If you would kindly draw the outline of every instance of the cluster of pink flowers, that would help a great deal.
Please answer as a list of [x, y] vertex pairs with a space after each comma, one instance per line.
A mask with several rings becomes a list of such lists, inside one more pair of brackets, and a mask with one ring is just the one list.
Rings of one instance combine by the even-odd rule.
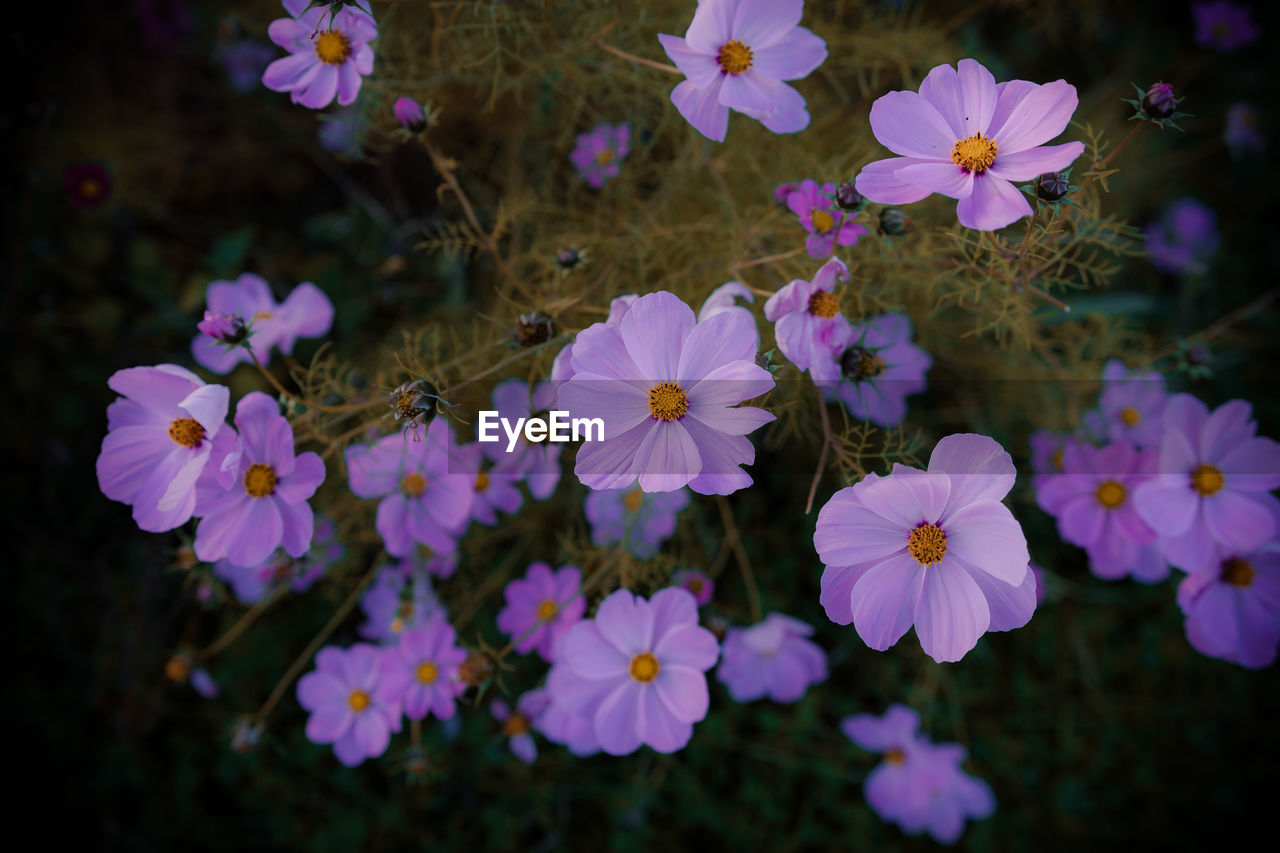
[[1074, 435], [1034, 435], [1037, 501], [1056, 519], [1063, 539], [1086, 549], [1092, 573], [1110, 579], [1131, 575], [1149, 583], [1167, 578], [1170, 565], [1187, 573], [1179, 588], [1178, 600], [1187, 618], [1187, 636], [1200, 652], [1254, 668], [1274, 662], [1280, 642], [1280, 599], [1273, 593], [1272, 554], [1280, 551], [1280, 502], [1271, 492], [1280, 486], [1280, 443], [1258, 435], [1248, 402], [1235, 399], [1213, 410], [1189, 394], [1168, 394], [1162, 376], [1153, 372], [1128, 372], [1116, 361], [1105, 366], [1098, 408], [1083, 415], [1082, 429]]

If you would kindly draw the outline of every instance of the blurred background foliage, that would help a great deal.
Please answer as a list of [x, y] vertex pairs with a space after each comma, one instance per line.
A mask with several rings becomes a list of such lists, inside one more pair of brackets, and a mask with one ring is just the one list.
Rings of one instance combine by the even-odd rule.
[[[3, 346], [10, 391], [4, 419], [11, 664], [3, 710], [19, 759], [17, 804], [66, 814], [54, 832], [118, 850], [224, 849], [395, 850], [431, 844], [499, 849], [927, 847], [874, 817], [859, 790], [874, 761], [838, 734], [839, 718], [903, 701], [921, 710], [930, 735], [969, 747], [968, 769], [994, 786], [997, 815], [968, 829], [960, 844], [977, 849], [1113, 847], [1203, 849], [1266, 824], [1275, 781], [1280, 694], [1275, 670], [1254, 673], [1197, 655], [1185, 641], [1171, 581], [1151, 587], [1091, 579], [1081, 551], [1062, 544], [1022, 478], [1011, 499], [1037, 562], [1051, 572], [1050, 597], [1025, 629], [985, 637], [960, 665], [934, 665], [911, 636], [883, 654], [826, 620], [817, 602], [819, 567], [802, 507], [817, 454], [810, 389], [785, 381], [774, 403], [787, 413], [751, 468], [757, 486], [730, 499], [766, 607], [815, 623], [832, 675], [796, 706], [736, 705], [713, 683], [711, 712], [682, 753], [579, 760], [546, 743], [532, 768], [513, 760], [486, 708], [466, 711], [456, 742], [428, 724], [428, 776], [409, 784], [400, 740], [384, 758], [349, 771], [303, 737], [303, 714], [289, 692], [256, 750], [239, 755], [228, 744], [235, 719], [253, 710], [368, 565], [371, 507], [353, 509], [353, 556], [310, 594], [285, 599], [209, 668], [224, 690], [213, 702], [165, 680], [164, 663], [177, 647], [209, 642], [242, 608], [199, 606], [189, 576], [174, 568], [182, 536], [138, 533], [124, 508], [101, 497], [93, 473], [113, 371], [136, 364], [190, 363], [189, 346], [208, 280], [253, 270], [283, 288], [314, 280], [337, 306], [333, 355], [349, 388], [402, 381], [396, 357], [424, 364], [484, 345], [470, 367], [502, 359], [517, 314], [559, 304], [559, 331], [589, 325], [618, 293], [671, 288], [693, 304], [733, 275], [767, 290], [817, 267], [806, 256], [743, 269], [742, 263], [802, 245], [800, 226], [770, 200], [776, 183], [808, 177], [839, 181], [882, 154], [865, 125], [871, 100], [891, 88], [914, 88], [931, 65], [973, 55], [1000, 79], [1070, 80], [1082, 99], [1069, 138], [1126, 134], [1132, 83], [1171, 81], [1186, 98], [1185, 132], [1145, 130], [1117, 159], [1100, 212], [1141, 227], [1174, 197], [1195, 196], [1217, 211], [1223, 243], [1206, 274], [1181, 280], [1120, 252], [1099, 288], [1061, 282], [1071, 313], [955, 275], [918, 276], [894, 264], [953, 250], [954, 216], [945, 199], [911, 206], [914, 232], [891, 242], [873, 235], [843, 254], [855, 269], [845, 306], [854, 315], [905, 306], [935, 359], [930, 392], [912, 400], [909, 424], [928, 446], [951, 431], [991, 433], [1026, 467], [1030, 429], [1074, 426], [1107, 356], [1144, 364], [1228, 316], [1212, 343], [1211, 377], [1169, 376], [1213, 405], [1236, 396], [1252, 401], [1264, 435], [1280, 436], [1275, 310], [1258, 307], [1277, 279], [1272, 221], [1277, 147], [1234, 159], [1221, 141], [1227, 104], [1250, 101], [1273, 137], [1275, 64], [1266, 45], [1278, 26], [1270, 4], [1255, 7], [1265, 38], [1231, 56], [1195, 48], [1187, 4], [1029, 1], [807, 2], [804, 22], [829, 41], [830, 59], [800, 87], [810, 102], [811, 129], [780, 138], [735, 113], [726, 145], [709, 144], [687, 127], [666, 99], [675, 78], [615, 59], [591, 39], [661, 62], [655, 32], [683, 33], [694, 2], [375, 2], [383, 34], [355, 119], [314, 114], [257, 85], [242, 93], [230, 86], [221, 51], [240, 38], [263, 40], [278, 3], [89, 0], [27, 6], [7, 50], [25, 72], [7, 100], [4, 137], [12, 144]], [[515, 522], [475, 535], [444, 600], [465, 602], [498, 569], [585, 556], [582, 488], [568, 475], [552, 504], [528, 505]], [[455, 167], [485, 229], [501, 224], [505, 272], [477, 242], [424, 149], [397, 135], [389, 104], [406, 93], [441, 109], [429, 140]], [[574, 178], [567, 158], [575, 136], [602, 120], [634, 122], [633, 150], [620, 178], [596, 193]], [[665, 553], [671, 563], [705, 566], [723, 545], [722, 519], [709, 499], [695, 501]], [[111, 198], [95, 209], [73, 208], [61, 183], [66, 167], [100, 162], [112, 178]], [[720, 579], [714, 611], [738, 624], [749, 618], [743, 580], [732, 560]], [[589, 249], [585, 271], [561, 277], [550, 260], [564, 244]], [[341, 134], [362, 126], [362, 150], [331, 154], [317, 133]], [[490, 599], [461, 636], [497, 642]], [[537, 683], [542, 670], [526, 659], [503, 679], [513, 693]], [[234, 398], [265, 383], [245, 368], [228, 378]], [[511, 373], [544, 376], [551, 349]], [[343, 478], [331, 463], [325, 496], [340, 499]], [[320, 343], [305, 341], [296, 354], [305, 365]], [[351, 619], [333, 642], [356, 639]], [[828, 474], [818, 500], [842, 484]]]

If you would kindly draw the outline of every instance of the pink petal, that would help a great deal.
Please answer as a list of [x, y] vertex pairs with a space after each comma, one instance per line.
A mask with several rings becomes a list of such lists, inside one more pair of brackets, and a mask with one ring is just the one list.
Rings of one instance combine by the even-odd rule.
[[700, 89], [709, 86], [721, 71], [715, 55], [697, 51], [690, 46], [686, 39], [671, 35], [659, 34], [658, 38], [666, 54], [694, 87]]
[[686, 485], [702, 471], [702, 462], [698, 447], [684, 425], [678, 421], [656, 423], [649, 431], [637, 450], [635, 459], [639, 475], [639, 484], [645, 492], [659, 492], [672, 491]]
[[718, 77], [710, 85], [700, 89], [687, 80], [681, 82], [672, 90], [670, 98], [680, 113], [699, 133], [714, 141], [723, 142], [727, 132], [729, 109], [719, 102], [722, 77]]
[[685, 38], [690, 48], [695, 51], [713, 56], [717, 54], [721, 46], [732, 37], [731, 35], [734, 7], [732, 3], [699, 4], [687, 30]]
[[1027, 94], [1010, 112], [1004, 123], [998, 127], [992, 122], [988, 136], [998, 144], [1002, 153], [1009, 154], [1020, 152], [1045, 143], [1057, 136], [1066, 128], [1078, 104], [1078, 100], [1075, 87], [1061, 79], [1040, 86]]
[[855, 187], [860, 193], [873, 202], [888, 204], [906, 204], [921, 200], [932, 194], [930, 190], [906, 182], [895, 176], [896, 172], [907, 165], [928, 162], [938, 162], [905, 157], [895, 157], [871, 163], [864, 167], [855, 179]]
[[946, 547], [948, 553], [1008, 584], [1018, 585], [1024, 581], [1030, 560], [1025, 535], [1021, 527], [1008, 508], [997, 501], [983, 500], [971, 504], [948, 518], [943, 528], [946, 535]]
[[1042, 146], [1010, 154], [999, 153], [989, 171], [994, 175], [1009, 181], [1018, 181], [1031, 180], [1044, 173], [1062, 171], [1068, 168], [1084, 151], [1084, 144], [1080, 142], [1069, 142], [1053, 146]]
[[852, 611], [855, 627], [860, 637], [873, 649], [884, 651], [896, 643], [912, 625], [925, 576], [925, 569], [904, 552], [890, 557], [870, 568], [854, 585], [852, 593]]
[[768, 46], [753, 45], [752, 70], [777, 80], [795, 80], [805, 78], [824, 62], [828, 54], [825, 41], [804, 27], [795, 27], [790, 33], [780, 40]]
[[928, 189], [955, 199], [965, 198], [973, 192], [975, 182], [973, 173], [953, 163], [932, 162], [905, 166], [897, 171], [895, 176], [904, 182]]
[[959, 660], [976, 645], [978, 638], [987, 631], [990, 623], [990, 609], [980, 587], [966, 571], [945, 561], [924, 571], [924, 580], [914, 618], [917, 635], [926, 654], [939, 662], [953, 662]]
[[[676, 296], [668, 292], [660, 291], [643, 296], [634, 303], [619, 325], [620, 334], [629, 354], [641, 371], [640, 377], [655, 381], [676, 379], [682, 350], [696, 323], [693, 310]], [[574, 350], [582, 348], [581, 337]], [[589, 371], [591, 365], [582, 365]]]
[[870, 123], [877, 140], [896, 154], [928, 160], [949, 161], [955, 140], [947, 122], [930, 103], [915, 92], [895, 91], [882, 96], [875, 101], [870, 112]]
[[1008, 226], [1022, 217], [1031, 215], [1032, 211], [1026, 197], [1009, 182], [988, 172], [976, 177], [972, 193], [958, 202], [957, 214], [961, 225], [979, 230], [992, 231]]

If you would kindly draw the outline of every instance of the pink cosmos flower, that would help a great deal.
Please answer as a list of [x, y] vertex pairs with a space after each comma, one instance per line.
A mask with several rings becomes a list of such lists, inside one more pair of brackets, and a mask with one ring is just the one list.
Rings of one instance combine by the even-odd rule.
[[699, 606], [703, 606], [709, 603], [713, 597], [715, 584], [712, 578], [703, 572], [692, 569], [681, 569], [673, 573], [671, 579], [673, 585], [684, 589], [690, 592]]
[[1188, 572], [1202, 572], [1216, 565], [1218, 550], [1239, 554], [1252, 553], [1275, 535], [1280, 504], [1269, 492], [1280, 485], [1280, 443], [1256, 435], [1257, 425], [1251, 417], [1251, 406], [1243, 400], [1231, 400], [1210, 413], [1205, 404], [1187, 393], [1170, 396], [1164, 412], [1164, 431], [1156, 476], [1134, 489], [1134, 507], [1145, 522], [1160, 534], [1159, 545], [1169, 563]]
[[225, 559], [214, 564], [213, 571], [214, 575], [231, 585], [237, 600], [244, 604], [256, 603], [267, 594], [286, 587], [296, 593], [306, 592], [322, 577], [330, 566], [340, 561], [345, 555], [346, 549], [336, 538], [336, 529], [332, 521], [322, 516], [315, 522], [311, 548], [302, 558], [296, 559], [277, 549], [263, 564], [252, 567], [238, 566]]
[[1028, 202], [1011, 181], [1028, 181], [1043, 173], [1063, 171], [1085, 150], [1082, 142], [1071, 142], [1050, 147], [1043, 144], [1064, 131], [1077, 105], [1076, 89], [1061, 79], [1041, 86], [1020, 79], [997, 84], [990, 72], [973, 59], [963, 59], [956, 68], [940, 64], [927, 75], [918, 92], [898, 91], [882, 96], [871, 106], [870, 121], [876, 139], [899, 156], [871, 163], [856, 177], [856, 189], [872, 202], [902, 204], [918, 201], [935, 192], [958, 200], [957, 213], [961, 225], [979, 230], [996, 231], [1033, 212]]
[[1103, 370], [1103, 388], [1098, 399], [1106, 438], [1113, 442], [1129, 442], [1140, 448], [1158, 447], [1163, 437], [1163, 410], [1168, 395], [1163, 377], [1157, 371], [1130, 371], [1116, 358], [1105, 363]]
[[530, 565], [525, 577], [512, 580], [503, 591], [506, 605], [497, 615], [497, 627], [513, 639], [517, 653], [526, 654], [535, 649], [544, 660], [553, 664], [558, 658], [559, 647], [565, 634], [581, 620], [586, 606], [586, 599], [580, 594], [581, 572], [576, 566], [565, 566], [554, 572], [546, 562], [536, 562]]
[[813, 542], [826, 568], [821, 581], [821, 603], [832, 622], [853, 625], [869, 647], [883, 651], [896, 643], [913, 624], [925, 653], [939, 662], [960, 660], [986, 631], [1007, 631], [1027, 624], [1035, 608], [1035, 583], [1028, 569], [1029, 557], [1023, 529], [1000, 501], [1014, 485], [1015, 471], [1011, 458], [996, 441], [982, 435], [960, 434], [944, 437], [933, 450], [927, 472], [897, 463], [888, 477], [869, 476], [854, 486], [838, 491], [820, 511]]
[[840, 310], [840, 301], [833, 293], [836, 281], [849, 281], [849, 270], [842, 260], [834, 258], [820, 267], [811, 282], [794, 279], [771, 296], [764, 305], [765, 318], [775, 323], [775, 339], [782, 354], [801, 370], [808, 370], [815, 383], [820, 386], [835, 384], [841, 377], [838, 357], [842, 351], [849, 323]]
[[366, 1], [357, 8], [345, 4], [334, 16], [327, 4], [312, 7], [310, 0], [282, 0], [284, 8], [290, 17], [276, 19], [268, 26], [268, 35], [272, 42], [291, 54], [272, 62], [263, 73], [262, 83], [273, 91], [290, 92], [292, 101], [314, 110], [329, 106], [336, 94], [339, 106], [351, 105], [359, 93], [363, 77], [372, 73], [374, 53], [369, 43], [377, 37], [379, 31]]
[[367, 619], [357, 628], [360, 636], [375, 642], [386, 644], [398, 644], [402, 635], [408, 630], [426, 628], [435, 621], [446, 619], [443, 606], [435, 594], [426, 570], [408, 562], [383, 566], [359, 602]]
[[577, 416], [600, 417], [604, 422], [604, 440], [586, 443], [578, 450], [575, 471], [581, 482], [593, 489], [622, 489], [637, 481], [645, 492], [670, 491], [686, 486], [701, 494], [729, 494], [753, 482], [740, 465], [754, 462], [754, 447], [745, 436], [775, 417], [759, 407], [730, 407], [771, 390], [775, 383], [768, 371], [755, 364], [754, 326], [739, 312], [723, 312], [696, 324], [692, 310], [675, 295], [664, 291], [640, 296], [617, 324], [598, 323], [580, 332], [573, 346], [573, 377], [558, 388], [560, 406]]
[[896, 426], [906, 418], [907, 397], [925, 390], [925, 375], [932, 365], [931, 355], [912, 342], [913, 331], [910, 319], [905, 314], [891, 313], [873, 317], [861, 322], [838, 324], [831, 334], [832, 350], [815, 350], [815, 356], [822, 355], [831, 363], [818, 368], [819, 374], [825, 377], [834, 372], [838, 381], [833, 388], [824, 389], [824, 397], [841, 401], [853, 416], [886, 427]]
[[781, 704], [799, 701], [811, 685], [820, 683], [827, 678], [826, 656], [820, 647], [808, 639], [815, 630], [807, 623], [779, 613], [770, 613], [760, 622], [746, 628], [733, 628], [728, 631], [723, 644], [721, 661], [716, 672], [717, 679], [726, 685], [733, 699], [743, 703], [766, 697]]
[[427, 127], [427, 119], [425, 111], [417, 101], [407, 96], [401, 96], [396, 99], [393, 106], [393, 113], [398, 122], [406, 129], [414, 133], [419, 133]]
[[663, 588], [648, 601], [620, 588], [601, 601], [594, 619], [578, 622], [565, 637], [559, 661], [553, 666], [547, 682], [553, 701], [569, 714], [592, 719], [601, 748], [611, 756], [632, 753], [643, 744], [665, 754], [684, 748], [692, 734], [692, 724], [705, 718], [709, 702], [705, 672], [715, 664], [719, 650], [714, 635], [698, 625], [697, 606], [692, 595], [680, 588]]
[[1143, 521], [1134, 507], [1132, 497], [1136, 488], [1153, 477], [1157, 460], [1156, 451], [1138, 451], [1128, 442], [1119, 442], [1100, 448], [1074, 443], [1065, 448], [1062, 473], [1044, 476], [1036, 485], [1036, 498], [1041, 507], [1056, 518], [1059, 532], [1066, 541], [1086, 549], [1092, 574], [1111, 581], [1129, 575], [1145, 583], [1160, 581], [1168, 576], [1169, 568], [1155, 543], [1157, 533]]
[[[599, 753], [601, 748], [595, 733], [594, 720], [591, 716], [580, 716], [569, 713], [551, 700], [533, 722], [534, 728], [545, 736], [551, 742], [566, 746], [572, 754], [578, 757], [585, 757]], [[546, 695], [551, 696], [549, 689]]]
[[237, 403], [235, 423], [240, 435], [238, 445], [221, 460], [213, 459], [197, 485], [197, 516], [202, 516], [193, 546], [199, 560], [212, 562], [225, 558], [235, 565], [252, 567], [263, 564], [279, 546], [291, 557], [300, 558], [310, 549], [315, 516], [307, 502], [325, 478], [325, 464], [314, 451], [295, 455], [292, 429], [273, 398], [262, 392], [250, 392]]
[[420, 720], [431, 714], [442, 720], [447, 720], [455, 714], [455, 698], [465, 690], [465, 684], [458, 678], [458, 668], [468, 653], [456, 644], [456, 630], [442, 617], [436, 616], [423, 627], [405, 630], [401, 635], [399, 643], [386, 649], [381, 664], [383, 694], [401, 704], [406, 716], [413, 720]]
[[131, 505], [133, 518], [144, 531], [159, 532], [179, 527], [192, 517], [196, 504], [196, 482], [214, 450], [215, 440], [225, 447], [235, 439], [231, 429], [223, 430], [229, 402], [229, 389], [220, 385], [208, 385], [191, 372], [174, 364], [120, 369], [108, 379], [108, 386], [123, 397], [107, 406], [108, 433], [103, 440], [96, 464], [99, 487], [107, 498]]
[[234, 282], [219, 280], [208, 284], [206, 321], [209, 313], [239, 319], [251, 334], [246, 347], [226, 347], [207, 334], [198, 335], [192, 342], [192, 354], [197, 363], [214, 373], [227, 374], [240, 362], [251, 362], [253, 357], [268, 365], [272, 346], [287, 355], [291, 354], [297, 339], [319, 337], [327, 334], [333, 322], [334, 310], [331, 302], [322, 291], [309, 281], [299, 284], [281, 304], [275, 302], [268, 284], [264, 279], [251, 273], [245, 273]]
[[1185, 628], [1190, 644], [1204, 655], [1225, 660], [1252, 669], [1264, 668], [1275, 662], [1280, 641], [1280, 552], [1273, 543], [1270, 547], [1246, 556], [1221, 559], [1207, 569], [1190, 574], [1179, 584], [1177, 600], [1186, 617]]
[[503, 734], [509, 738], [509, 745], [512, 752], [521, 761], [526, 764], [531, 764], [537, 759], [537, 747], [532, 734], [540, 718], [551, 703], [550, 697], [545, 689], [538, 688], [527, 692], [520, 697], [513, 711], [505, 701], [495, 700], [491, 705], [491, 712], [494, 718], [502, 724]]
[[1226, 0], [1215, 0], [1214, 2], [1198, 3], [1192, 6], [1196, 27], [1195, 42], [1202, 47], [1210, 47], [1225, 53], [1233, 52], [1259, 38], [1261, 33], [1249, 8]]
[[[498, 511], [508, 515], [516, 513], [523, 503], [523, 495], [518, 487], [521, 477], [514, 469], [514, 465], [508, 462], [503, 462], [492, 466], [485, 470], [479, 470], [474, 480], [474, 492], [472, 504], [471, 518], [481, 524], [492, 526], [498, 523]], [[462, 450], [476, 446], [466, 445]], [[457, 534], [460, 535], [465, 526]]]
[[[536, 500], [545, 500], [553, 494], [559, 482], [561, 474], [560, 457], [563, 445], [553, 442], [530, 443], [522, 435], [509, 453], [505, 436], [500, 441], [479, 443], [479, 447], [486, 457], [501, 466], [501, 473], [510, 478], [524, 478], [531, 494]], [[510, 379], [499, 383], [494, 389], [492, 397], [495, 410], [511, 423], [534, 416], [542, 417], [555, 403], [557, 383], [547, 381], [530, 383], [517, 379]]]
[[584, 512], [590, 526], [592, 543], [600, 547], [609, 547], [625, 540], [627, 550], [638, 559], [647, 560], [657, 555], [662, 545], [675, 533], [678, 516], [690, 502], [689, 492], [685, 489], [668, 492], [646, 493], [637, 485], [627, 489], [590, 490], [584, 501]]
[[657, 36], [668, 56], [687, 78], [673, 89], [670, 98], [683, 117], [706, 137], [720, 143], [725, 139], [730, 108], [758, 120], [774, 133], [793, 133], [808, 127], [809, 117], [803, 95], [782, 81], [803, 79], [819, 66], [827, 57], [826, 42], [799, 24], [803, 11], [803, 0], [701, 0], [684, 38], [665, 34]]
[[358, 643], [345, 650], [331, 645], [322, 649], [316, 655], [316, 669], [300, 678], [297, 688], [298, 699], [303, 708], [311, 712], [305, 731], [308, 739], [317, 744], [333, 744], [335, 755], [347, 767], [359, 765], [366, 759], [382, 755], [389, 745], [391, 733], [401, 729], [401, 709], [394, 692], [385, 684], [382, 673], [382, 653], [374, 646]]
[[757, 349], [760, 343], [759, 331], [756, 327], [755, 316], [749, 309], [737, 304], [736, 299], [740, 297], [748, 303], [754, 304], [754, 293], [739, 281], [729, 281], [714, 289], [708, 296], [699, 309], [697, 319], [700, 323], [720, 313], [735, 312], [751, 323], [755, 336]]
[[[550, 379], [555, 387], [571, 378], [573, 374], [572, 362], [573, 342], [569, 342], [557, 355], [553, 363]], [[639, 297], [639, 294], [628, 294], [611, 299], [610, 308], [605, 323], [616, 325]]]
[[1029, 460], [1033, 475], [1032, 482], [1033, 488], [1038, 490], [1040, 481], [1048, 474], [1059, 473], [1063, 470], [1065, 448], [1075, 440], [1071, 433], [1063, 431], [1053, 431], [1045, 429], [1039, 429], [1032, 432], [1029, 437], [1031, 456]]
[[855, 221], [854, 215], [840, 209], [834, 200], [835, 184], [830, 181], [820, 186], [813, 179], [805, 179], [786, 199], [787, 207], [796, 215], [807, 232], [806, 249], [811, 258], [824, 259], [830, 257], [836, 245], [843, 246], [855, 245], [860, 237], [870, 233], [865, 227]]
[[590, 131], [579, 135], [570, 159], [581, 178], [594, 189], [600, 189], [610, 179], [618, 175], [621, 163], [629, 153], [631, 126], [630, 122], [617, 125], [601, 122]]
[[375, 524], [384, 541], [388, 553], [399, 558], [408, 557], [415, 543], [420, 543], [439, 553], [451, 553], [456, 550], [454, 531], [466, 522], [470, 515], [478, 463], [470, 465], [458, 453], [452, 426], [442, 417], [437, 417], [429, 425], [422, 441], [399, 431], [382, 437], [371, 445], [353, 445], [345, 451], [351, 489], [357, 496], [368, 499], [380, 499]]
[[1259, 128], [1259, 117], [1255, 107], [1246, 103], [1234, 103], [1227, 108], [1223, 139], [1234, 157], [1240, 157], [1247, 153], [1261, 151], [1266, 147], [1266, 140]]
[[905, 833], [916, 835], [927, 831], [938, 843], [951, 844], [960, 838], [966, 819], [983, 819], [995, 812], [994, 794], [985, 782], [964, 772], [961, 767], [966, 751], [958, 744], [934, 744], [918, 732], [919, 716], [914, 710], [895, 703], [880, 719], [866, 713], [846, 717], [841, 724], [842, 732], [861, 748], [884, 755], [884, 761], [869, 774], [864, 784], [864, 793], [868, 802], [880, 817], [901, 827]]

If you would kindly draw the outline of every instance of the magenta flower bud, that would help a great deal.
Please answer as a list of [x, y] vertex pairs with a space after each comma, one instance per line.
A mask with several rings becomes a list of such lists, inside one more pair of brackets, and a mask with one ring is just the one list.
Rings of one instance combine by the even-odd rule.
[[1163, 119], [1172, 116], [1177, 108], [1177, 100], [1171, 83], [1157, 82], [1148, 89], [1142, 103], [1142, 109], [1151, 119]]
[[413, 133], [420, 133], [428, 126], [427, 117], [421, 105], [416, 100], [402, 95], [394, 102], [393, 113], [402, 126]]
[[852, 182], [845, 182], [840, 184], [836, 188], [835, 197], [837, 205], [843, 210], [848, 211], [856, 211], [863, 201], [863, 196], [857, 190], [855, 186]]
[[237, 344], [243, 341], [247, 335], [247, 329], [242, 318], [235, 315], [221, 314], [206, 310], [204, 314], [204, 319], [197, 324], [199, 331], [213, 339], [227, 344]]
[[1035, 180], [1034, 185], [1036, 195], [1042, 200], [1049, 202], [1056, 202], [1066, 196], [1069, 190], [1069, 180], [1062, 172], [1050, 172], [1039, 175]]

